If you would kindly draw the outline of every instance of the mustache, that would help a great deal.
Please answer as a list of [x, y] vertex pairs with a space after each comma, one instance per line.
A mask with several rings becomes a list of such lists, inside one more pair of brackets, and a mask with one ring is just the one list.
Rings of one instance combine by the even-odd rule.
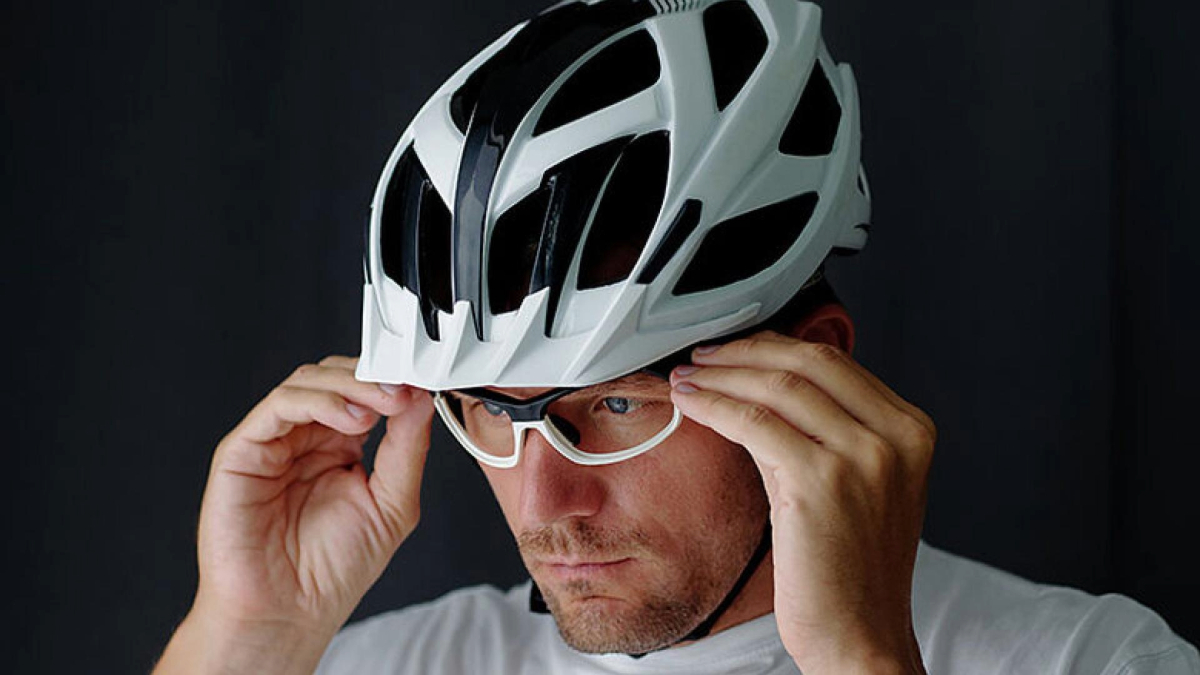
[[650, 548], [650, 537], [639, 529], [624, 529], [598, 526], [577, 520], [571, 520], [564, 523], [546, 526], [522, 532], [517, 538], [518, 549], [525, 558], [556, 557], [634, 557], [634, 554]]

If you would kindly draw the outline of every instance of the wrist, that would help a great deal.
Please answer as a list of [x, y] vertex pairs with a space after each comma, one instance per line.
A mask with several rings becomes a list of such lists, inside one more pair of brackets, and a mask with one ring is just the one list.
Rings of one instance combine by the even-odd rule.
[[301, 627], [283, 622], [257, 621], [234, 621], [201, 612], [194, 607], [176, 630], [154, 671], [155, 675], [204, 674], [208, 673], [270, 675], [312, 674], [335, 632]]
[[811, 659], [805, 660], [802, 666], [800, 660], [794, 660], [806, 675], [819, 675], [826, 673], [841, 675], [925, 675], [926, 672], [920, 658], [912, 658], [905, 656], [881, 655], [861, 655], [839, 655], [836, 659], [832, 659], [816, 662]]
[[789, 652], [795, 662], [805, 675], [820, 675], [826, 673], [841, 675], [926, 675], [919, 644], [911, 632], [903, 643], [884, 646], [872, 643], [841, 640], [831, 649], [818, 651], [810, 650], [803, 653]]

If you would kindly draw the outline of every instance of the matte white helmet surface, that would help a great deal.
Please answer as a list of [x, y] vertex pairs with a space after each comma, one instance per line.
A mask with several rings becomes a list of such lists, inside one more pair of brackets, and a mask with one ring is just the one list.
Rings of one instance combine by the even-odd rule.
[[628, 374], [684, 347], [761, 323], [793, 297], [832, 251], [861, 249], [866, 240], [871, 205], [860, 165], [860, 123], [855, 81], [849, 66], [835, 64], [821, 40], [819, 7], [795, 0], [602, 0], [560, 3], [508, 31], [454, 74], [419, 111], [386, 164], [374, 196], [368, 232], [362, 352], [356, 376], [365, 381], [408, 383], [433, 391], [476, 386], [584, 386]]

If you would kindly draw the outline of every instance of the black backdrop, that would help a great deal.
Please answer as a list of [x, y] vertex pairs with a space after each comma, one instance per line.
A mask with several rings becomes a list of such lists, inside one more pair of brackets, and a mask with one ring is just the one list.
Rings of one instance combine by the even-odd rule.
[[[257, 399], [301, 362], [358, 351], [361, 225], [379, 168], [412, 114], [445, 77], [502, 30], [542, 6], [542, 2], [302, 2], [279, 4], [145, 2], [75, 3], [25, 0], [2, 7], [4, 299], [9, 378], [4, 389], [6, 555], [2, 669], [9, 672], [132, 672], [147, 670], [190, 602], [195, 581], [194, 528], [210, 451]], [[835, 57], [855, 65], [864, 104], [865, 157], [875, 196], [875, 226], [866, 253], [837, 263], [832, 276], [859, 324], [859, 359], [936, 418], [941, 429], [925, 535], [929, 542], [1039, 580], [1127, 594], [1156, 609], [1192, 642], [1200, 639], [1196, 413], [1200, 312], [1193, 296], [1200, 253], [1196, 199], [1200, 63], [1190, 40], [1200, 26], [1196, 3], [1138, 0], [1013, 3], [961, 0], [913, 4], [844, 0], [826, 8], [826, 36]], [[441, 431], [428, 464], [422, 524], [355, 616], [432, 598], [463, 583], [520, 581], [519, 561], [481, 476]]]

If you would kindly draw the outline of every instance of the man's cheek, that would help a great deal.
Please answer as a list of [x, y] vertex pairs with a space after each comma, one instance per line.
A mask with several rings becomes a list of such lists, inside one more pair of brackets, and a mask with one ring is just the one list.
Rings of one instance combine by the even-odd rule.
[[514, 537], [518, 536], [523, 530], [523, 525], [518, 521], [520, 490], [519, 471], [515, 469], [498, 469], [479, 464], [492, 490], [494, 496]]

